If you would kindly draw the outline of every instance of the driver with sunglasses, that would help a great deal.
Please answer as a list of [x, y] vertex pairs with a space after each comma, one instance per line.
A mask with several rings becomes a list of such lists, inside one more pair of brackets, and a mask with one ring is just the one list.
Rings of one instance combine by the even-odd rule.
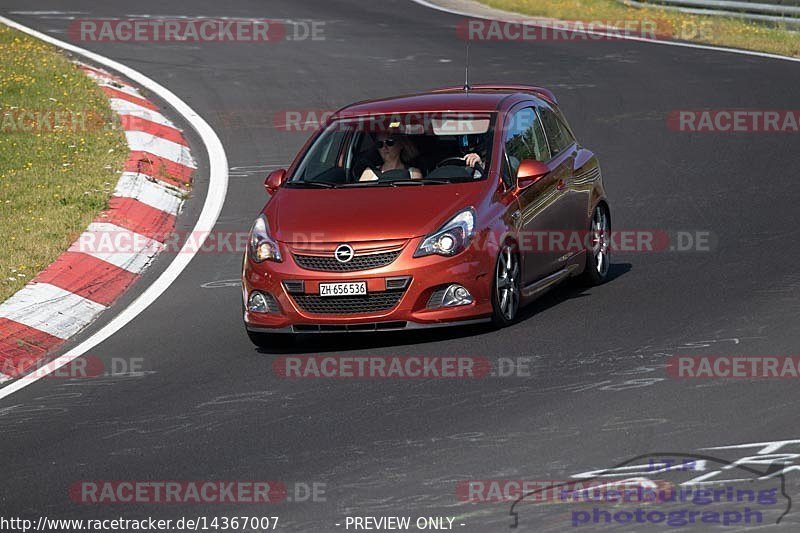
[[382, 164], [376, 168], [367, 167], [360, 176], [359, 181], [375, 181], [379, 179], [381, 175], [386, 174], [392, 171], [405, 171], [410, 179], [420, 179], [423, 177], [420, 169], [410, 166], [410, 162], [416, 155], [416, 150], [409, 140], [405, 136], [386, 133], [382, 133], [377, 136], [375, 145], [382, 160]]

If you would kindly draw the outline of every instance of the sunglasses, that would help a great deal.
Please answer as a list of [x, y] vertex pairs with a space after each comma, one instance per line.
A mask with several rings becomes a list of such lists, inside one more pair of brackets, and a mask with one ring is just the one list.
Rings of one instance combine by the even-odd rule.
[[376, 143], [376, 147], [379, 149], [383, 148], [384, 144], [387, 147], [393, 147], [396, 143], [395, 139], [389, 138], [384, 140], [378, 141]]

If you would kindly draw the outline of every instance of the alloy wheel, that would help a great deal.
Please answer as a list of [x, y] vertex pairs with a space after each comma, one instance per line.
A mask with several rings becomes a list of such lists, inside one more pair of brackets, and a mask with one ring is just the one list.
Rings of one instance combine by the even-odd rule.
[[601, 278], [605, 277], [608, 271], [610, 260], [609, 248], [610, 236], [608, 217], [605, 210], [601, 206], [595, 209], [592, 221], [592, 252], [594, 256], [594, 266]]
[[506, 245], [502, 249], [498, 258], [496, 270], [496, 280], [495, 284], [497, 301], [499, 309], [505, 320], [510, 321], [514, 319], [518, 310], [520, 297], [519, 280], [520, 268], [518, 259], [511, 246]]

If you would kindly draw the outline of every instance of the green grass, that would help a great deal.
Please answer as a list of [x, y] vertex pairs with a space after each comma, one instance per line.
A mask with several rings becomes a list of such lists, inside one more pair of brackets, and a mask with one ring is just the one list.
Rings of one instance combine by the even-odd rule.
[[649, 8], [628, 7], [617, 0], [478, 0], [489, 6], [526, 15], [557, 18], [566, 20], [595, 21], [655, 21], [660, 31], [677, 39], [699, 43], [759, 51], [800, 58], [800, 33], [728, 17], [716, 17], [695, 15], [653, 7]]
[[[128, 151], [124, 136], [109, 107], [108, 101], [97, 85], [56, 49], [9, 28], [0, 26], [0, 176], [0, 302], [4, 301], [49, 264], [74, 241], [100, 211], [105, 208], [117, 181]], [[20, 130], [19, 115], [22, 110], [47, 113], [56, 112], [69, 113], [78, 120], [77, 126], [64, 128], [35, 127], [35, 123], [24, 123], [31, 131]], [[85, 120], [86, 127], [82, 127], [80, 120]]]

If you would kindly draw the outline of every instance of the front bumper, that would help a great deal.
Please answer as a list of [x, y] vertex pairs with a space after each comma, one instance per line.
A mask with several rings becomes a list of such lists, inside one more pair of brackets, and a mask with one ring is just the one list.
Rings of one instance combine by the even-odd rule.
[[[473, 323], [488, 320], [492, 313], [491, 298], [493, 262], [489, 253], [470, 248], [453, 257], [431, 256], [414, 258], [413, 254], [422, 238], [410, 239], [396, 260], [385, 267], [355, 272], [322, 272], [303, 269], [296, 262], [286, 246], [279, 244], [284, 260], [280, 263], [273, 262], [255, 263], [245, 256], [242, 277], [244, 320], [247, 329], [254, 332], [293, 333], [315, 333], [401, 330]], [[300, 305], [298, 296], [305, 295], [318, 302], [319, 283], [366, 281], [368, 294], [386, 295], [386, 280], [403, 277], [411, 278], [399, 299], [390, 309], [370, 312], [311, 312], [308, 305]], [[453, 283], [463, 285], [472, 295], [474, 303], [455, 307], [428, 308], [428, 302], [434, 291]], [[279, 306], [275, 313], [257, 313], [248, 311], [246, 304], [251, 293], [255, 290], [271, 294]], [[290, 293], [285, 284], [291, 282], [303, 281], [303, 293]], [[326, 297], [324, 303], [334, 302], [337, 297]]]
[[305, 333], [366, 333], [375, 332], [415, 330], [483, 324], [491, 321], [490, 317], [434, 323], [401, 322], [381, 322], [358, 324], [332, 325], [326, 324], [316, 324], [310, 325], [300, 324], [279, 328], [272, 328], [248, 326], [247, 330], [253, 332], [294, 334]]

